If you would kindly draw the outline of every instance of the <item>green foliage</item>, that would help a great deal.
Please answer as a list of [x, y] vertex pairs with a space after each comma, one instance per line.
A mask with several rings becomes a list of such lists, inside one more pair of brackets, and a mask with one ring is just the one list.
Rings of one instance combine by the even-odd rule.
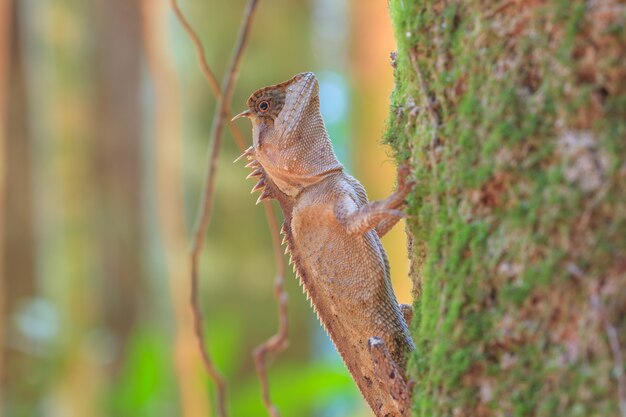
[[166, 335], [155, 331], [144, 330], [134, 333], [119, 380], [112, 387], [108, 395], [108, 407], [112, 415], [121, 416], [151, 416], [166, 415], [177, 412], [177, 386], [170, 359], [172, 353], [166, 348], [168, 344]]
[[[172, 354], [167, 333], [145, 327], [133, 335], [125, 361], [122, 365], [120, 374], [108, 391], [105, 400], [105, 406], [108, 414], [118, 416], [167, 416], [177, 414], [180, 408], [179, 389], [173, 367]], [[332, 403], [339, 398], [346, 400], [352, 408], [360, 401], [356, 394], [353, 382], [341, 363], [289, 361], [279, 360], [268, 371], [274, 401], [286, 415], [311, 415], [315, 410], [330, 409]], [[235, 326], [230, 327], [238, 318], [223, 319], [212, 331], [221, 334], [211, 345], [214, 358], [220, 361], [221, 368], [230, 384], [229, 408], [234, 416], [251, 416], [262, 415], [266, 412], [262, 402], [259, 383], [256, 375], [245, 369], [246, 375], [242, 377], [236, 374], [241, 371], [236, 365], [241, 365], [241, 357], [251, 356], [240, 350], [243, 338], [242, 330]], [[198, 373], [204, 378], [209, 390], [211, 385], [203, 370], [198, 368]]]
[[[351, 398], [351, 403], [356, 403], [357, 397], [354, 396], [354, 383], [349, 375], [342, 369], [342, 365], [334, 366], [326, 362], [314, 362], [304, 365], [300, 363], [278, 364], [273, 367], [269, 377], [271, 386], [277, 388], [272, 391], [273, 401], [279, 406], [282, 414], [287, 415], [312, 415], [314, 410], [328, 409], [333, 400], [340, 398]], [[264, 415], [266, 411], [262, 404], [259, 385], [256, 380], [250, 380], [238, 389], [237, 395], [233, 399], [233, 416], [251, 416]]]
[[[413, 278], [421, 288], [412, 329], [417, 348], [410, 362], [410, 375], [415, 380], [414, 409], [415, 416], [550, 416], [559, 415], [618, 416], [619, 412], [613, 361], [603, 327], [588, 300], [592, 291], [600, 291], [610, 319], [621, 335], [626, 334], [623, 254], [626, 247], [626, 196], [624, 164], [626, 153], [626, 90], [618, 62], [624, 58], [625, 19], [614, 18], [603, 28], [585, 2], [551, 2], [541, 6], [517, 8], [513, 3], [501, 10], [489, 2], [438, 2], [422, 0], [392, 0], [390, 6], [398, 46], [396, 78], [386, 138], [401, 160], [410, 158], [419, 184], [409, 206], [409, 229], [416, 243], [412, 259], [417, 266]], [[440, 126], [434, 129], [426, 98], [430, 98]], [[585, 53], [597, 53], [595, 62], [580, 62]], [[602, 41], [603, 49], [590, 45], [589, 38]], [[585, 168], [585, 161], [592, 161], [596, 168]], [[421, 249], [425, 249], [426, 257], [421, 262]], [[591, 187], [584, 182], [596, 178]]]

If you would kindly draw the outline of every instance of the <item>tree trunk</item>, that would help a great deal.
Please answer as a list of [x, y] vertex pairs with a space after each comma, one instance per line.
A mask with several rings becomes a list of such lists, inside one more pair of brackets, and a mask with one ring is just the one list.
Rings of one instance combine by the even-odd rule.
[[[32, 192], [32, 180], [33, 164], [30, 145], [31, 138], [27, 115], [30, 105], [27, 95], [28, 76], [24, 70], [23, 28], [21, 22], [19, 4], [15, 1], [0, 1], [2, 7], [0, 27], [4, 33], [0, 34], [2, 54], [0, 69], [0, 123], [2, 142], [0, 153], [2, 172], [2, 194], [0, 206], [2, 228], [0, 249], [0, 275], [2, 282], [0, 295], [3, 299], [1, 318], [2, 336], [0, 380], [2, 397], [0, 401], [4, 406], [0, 414], [11, 415], [19, 414], [18, 404], [23, 404], [38, 393], [37, 383], [19, 376], [29, 373], [33, 363], [31, 354], [22, 348], [27, 342], [19, 328], [17, 318], [34, 299], [36, 288], [35, 265], [35, 245]], [[11, 383], [17, 380], [21, 383]]]
[[29, 360], [18, 376], [10, 379], [16, 390], [26, 384], [35, 386], [36, 394], [12, 399], [18, 410], [10, 415], [51, 415], [99, 417], [106, 414], [100, 401], [104, 379], [102, 362], [109, 350], [99, 334], [109, 335], [99, 322], [101, 305], [107, 301], [98, 290], [97, 237], [94, 232], [97, 202], [94, 184], [95, 170], [93, 162], [94, 139], [91, 128], [95, 117], [92, 86], [94, 81], [90, 39], [93, 27], [88, 19], [91, 4], [82, 0], [22, 1], [14, 3], [18, 10], [20, 30], [20, 51], [24, 54], [25, 88], [28, 107], [24, 116], [28, 122], [28, 145], [33, 186], [21, 193], [31, 193], [35, 248], [35, 298], [25, 307], [35, 311], [35, 318], [46, 331], [36, 333], [24, 341]]
[[626, 382], [623, 370], [626, 341], [626, 51], [625, 7], [616, 0], [519, 2], [392, 0], [390, 7], [399, 46], [387, 139], [402, 160], [410, 158], [419, 184], [409, 206], [408, 232], [411, 242], [412, 277], [417, 295], [412, 327], [417, 349], [410, 360], [409, 375], [415, 381], [414, 416], [626, 416]]
[[98, 192], [98, 256], [103, 278], [103, 294], [109, 302], [102, 305], [107, 326], [115, 337], [119, 347], [111, 368], [114, 373], [118, 373], [123, 364], [137, 318], [139, 306], [137, 302], [146, 286], [142, 266], [141, 237], [142, 220], [145, 216], [141, 206], [141, 115], [140, 90], [141, 60], [141, 30], [138, 0], [99, 0], [94, 2], [94, 17], [98, 46], [96, 50], [96, 89], [95, 104], [97, 117], [95, 121], [94, 154], [96, 167], [95, 180]]

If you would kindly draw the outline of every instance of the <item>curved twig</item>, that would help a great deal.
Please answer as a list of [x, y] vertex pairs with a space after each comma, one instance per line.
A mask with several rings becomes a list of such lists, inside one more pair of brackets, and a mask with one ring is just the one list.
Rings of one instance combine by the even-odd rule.
[[277, 269], [276, 274], [274, 290], [274, 294], [278, 302], [279, 314], [279, 323], [277, 333], [272, 336], [263, 343], [255, 348], [253, 353], [257, 374], [261, 385], [263, 402], [270, 416], [275, 417], [280, 417], [277, 407], [272, 402], [270, 397], [269, 384], [266, 371], [266, 358], [268, 353], [278, 354], [288, 346], [288, 325], [287, 294], [284, 289], [284, 279], [285, 271], [284, 260], [281, 251], [281, 244], [276, 217], [269, 202], [265, 202], [264, 206], [272, 238], [272, 242]]
[[194, 377], [199, 366], [203, 366], [199, 355], [195, 355], [195, 346], [196, 338], [193, 327], [193, 317], [189, 315], [187, 294], [188, 290], [186, 281], [181, 281], [181, 276], [186, 279], [188, 275], [187, 268], [180, 268], [187, 263], [188, 239], [186, 227], [184, 222], [181, 159], [182, 148], [181, 131], [181, 112], [174, 110], [180, 108], [180, 95], [175, 73], [171, 63], [171, 49], [166, 40], [167, 18], [169, 14], [168, 4], [149, 0], [141, 0], [143, 39], [147, 66], [154, 90], [154, 156], [157, 168], [155, 173], [158, 221], [165, 251], [165, 264], [167, 269], [172, 309], [176, 325], [173, 343], [177, 384], [180, 394], [181, 416], [186, 417], [211, 415], [210, 402], [202, 380]]
[[[269, 201], [263, 202], [267, 222], [272, 236], [273, 249], [277, 272], [274, 291], [279, 304], [279, 329], [276, 335], [272, 336], [264, 343], [256, 348], [254, 352], [255, 362], [262, 390], [264, 403], [271, 416], [277, 416], [277, 409], [271, 402], [269, 392], [269, 386], [266, 374], [266, 357], [269, 352], [278, 353], [288, 345], [288, 319], [287, 296], [283, 286], [285, 271], [284, 260], [281, 249], [277, 218]], [[211, 69], [207, 62], [202, 44], [198, 36], [184, 16], [178, 5], [176, 0], [169, 0], [177, 18], [194, 44], [201, 69], [213, 93], [218, 100], [222, 98], [222, 92]], [[240, 151], [244, 151], [246, 147], [242, 136], [236, 125], [232, 122], [227, 107], [225, 115], [234, 139]]]
[[217, 78], [208, 65], [205, 52], [200, 39], [187, 20], [180, 9], [177, 0], [170, 0], [171, 6], [179, 22], [194, 44], [199, 64], [204, 75], [210, 85], [212, 91], [217, 98], [221, 98], [221, 92]]
[[[219, 153], [222, 141], [224, 122], [227, 115], [241, 59], [249, 38], [250, 30], [254, 15], [258, 4], [258, 0], [249, 0], [246, 7], [238, 35], [236, 46], [223, 82], [222, 89], [223, 94], [218, 97], [218, 104], [215, 110], [211, 132], [212, 144], [209, 155], [209, 161], [205, 178], [205, 183], [193, 231], [192, 247], [190, 252], [191, 270], [191, 290], [190, 299], [194, 320], [194, 327], [199, 348], [201, 352], [204, 366], [216, 385], [217, 395], [218, 412], [221, 417], [227, 417], [226, 402], [226, 385], [224, 379], [211, 360], [204, 339], [203, 318], [198, 296], [198, 280], [199, 258], [211, 217], [215, 191], [215, 180]], [[182, 16], [179, 10], [177, 15]], [[197, 36], [191, 38], [198, 40]], [[187, 29], [191, 27], [187, 24]]]
[[[208, 64], [203, 46], [199, 37], [183, 14], [178, 4], [178, 0], [169, 0], [176, 17], [183, 28], [190, 38], [195, 48], [198, 62], [201, 69], [205, 77], [214, 96], [219, 100], [222, 98], [222, 91], [216, 77]], [[245, 149], [245, 142], [241, 133], [235, 124], [231, 120], [231, 115], [229, 107], [227, 105], [225, 116], [237, 145], [241, 150]]]

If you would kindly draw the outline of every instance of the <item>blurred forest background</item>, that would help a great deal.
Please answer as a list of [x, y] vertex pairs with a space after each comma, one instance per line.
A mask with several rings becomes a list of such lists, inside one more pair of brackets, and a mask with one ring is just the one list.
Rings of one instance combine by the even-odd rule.
[[[0, 415], [12, 417], [43, 416], [211, 416], [213, 389], [203, 369], [191, 327], [187, 249], [205, 168], [211, 117], [216, 102], [199, 68], [193, 46], [165, 0], [0, 0], [0, 325]], [[395, 47], [385, 2], [359, 2], [355, 0], [261, 0], [233, 99], [233, 112], [243, 111], [248, 94], [260, 87], [280, 82], [301, 71], [315, 71], [321, 83], [322, 110], [341, 161], [363, 182], [371, 198], [382, 198], [393, 188], [395, 168], [380, 143], [393, 79], [388, 55]], [[231, 164], [238, 153], [227, 131], [217, 179], [216, 205], [201, 264], [201, 294], [209, 349], [228, 382], [230, 408], [235, 416], [265, 415], [250, 351], [277, 330], [276, 304], [272, 292], [275, 269], [267, 226], [242, 164]], [[273, 399], [286, 416], [371, 416], [291, 274], [285, 278], [289, 297], [290, 348], [272, 361], [269, 371]], [[221, 77], [228, 62], [245, 1], [185, 0], [180, 6], [202, 39], [210, 66]], [[399, 225], [384, 242], [390, 254], [395, 286], [401, 302], [411, 302], [403, 227]], [[245, 121], [239, 125], [249, 141], [251, 130]]]

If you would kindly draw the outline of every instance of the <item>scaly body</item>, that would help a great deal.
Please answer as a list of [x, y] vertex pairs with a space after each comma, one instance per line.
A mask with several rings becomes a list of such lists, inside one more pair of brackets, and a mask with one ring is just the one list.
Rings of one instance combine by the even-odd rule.
[[285, 218], [282, 231], [297, 274], [317, 314], [366, 400], [378, 416], [406, 416], [409, 412], [410, 390], [404, 376], [407, 354], [415, 348], [406, 323], [391, 286], [387, 256], [379, 239], [404, 215], [399, 210], [412, 186], [406, 179], [409, 170], [405, 168], [400, 170], [398, 190], [387, 199], [369, 203], [364, 189], [358, 181], [344, 172], [333, 151], [320, 114], [318, 85], [313, 73], [303, 73], [283, 83], [258, 90], [248, 100], [248, 109], [238, 116], [249, 117], [253, 123], [253, 146], [243, 154], [251, 161], [248, 165], [254, 171], [249, 175], [261, 177], [254, 190], [263, 190], [259, 200], [270, 198], [278, 200]]

